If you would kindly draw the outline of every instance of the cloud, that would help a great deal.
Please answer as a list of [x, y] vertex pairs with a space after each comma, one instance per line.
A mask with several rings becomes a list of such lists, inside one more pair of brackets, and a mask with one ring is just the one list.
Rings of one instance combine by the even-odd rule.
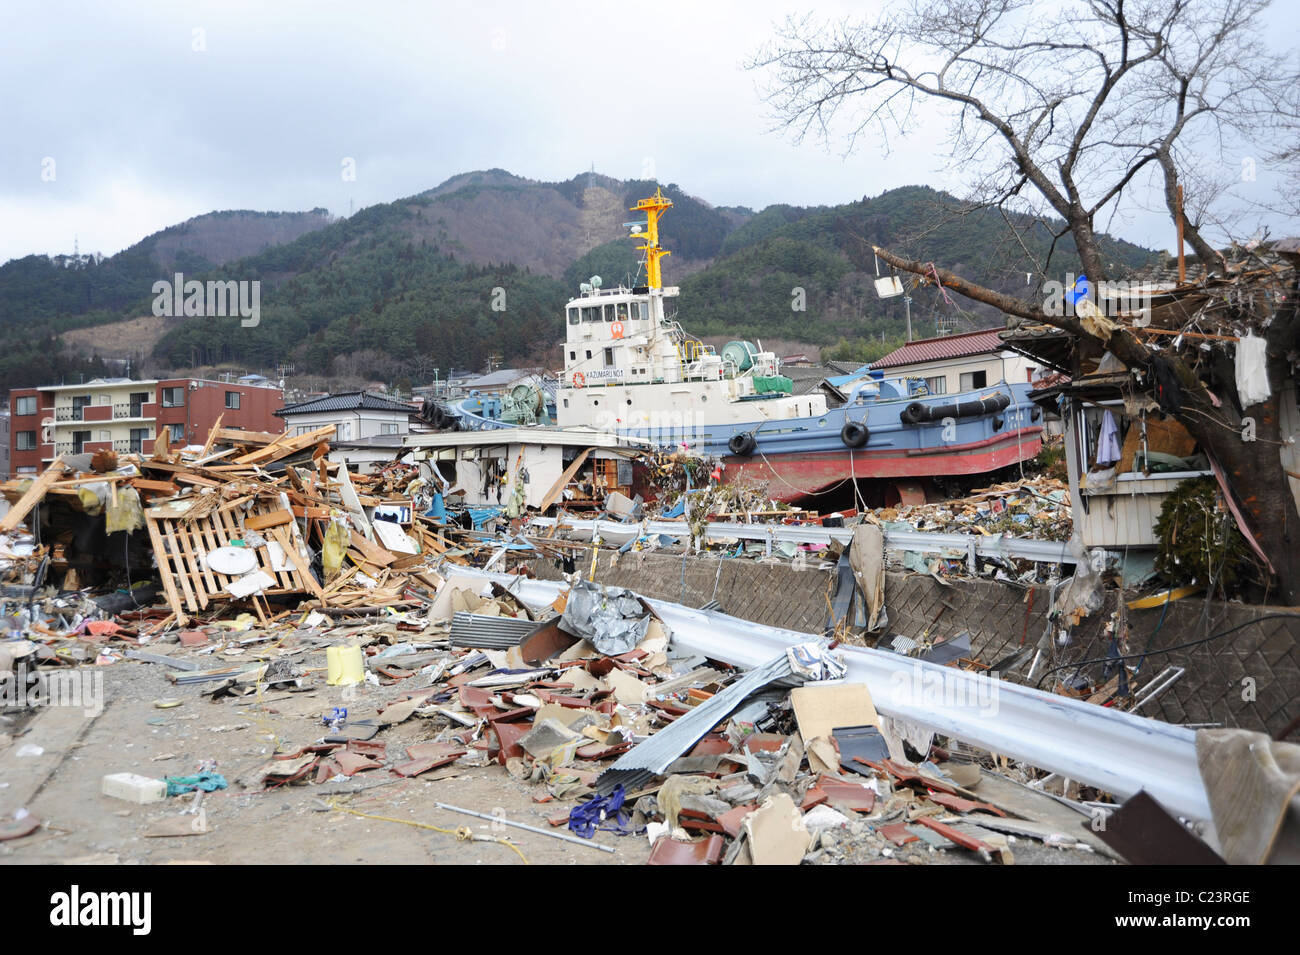
[[[642, 177], [646, 170], [718, 205], [834, 204], [912, 182], [939, 183], [943, 135], [941, 124], [923, 124], [888, 156], [868, 142], [847, 159], [813, 141], [800, 145], [776, 133], [756, 90], [758, 77], [740, 68], [788, 9], [786, 0], [727, 5], [670, 1], [657, 4], [394, 3], [242, 2], [77, 4], [57, 2], [10, 7], [0, 22], [0, 76], [8, 93], [0, 107], [0, 217], [0, 260], [35, 252], [70, 252], [75, 234], [82, 250], [110, 254], [174, 222], [217, 209], [297, 210], [323, 206], [338, 214], [422, 191], [460, 172], [497, 166], [533, 179], [562, 180], [590, 167], [619, 178]], [[1159, 215], [1138, 218], [1125, 230], [1130, 237], [1155, 241]], [[860, 3], [819, 4], [826, 16], [862, 13]], [[344, 158], [355, 160], [355, 182], [340, 176]], [[57, 164], [54, 181], [40, 177], [47, 157]]]

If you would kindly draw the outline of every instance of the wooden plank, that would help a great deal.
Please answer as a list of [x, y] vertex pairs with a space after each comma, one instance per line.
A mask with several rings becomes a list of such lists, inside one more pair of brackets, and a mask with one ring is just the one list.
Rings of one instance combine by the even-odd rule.
[[594, 449], [587, 448], [568, 466], [548, 491], [539, 506], [539, 512], [544, 513], [560, 496], [567, 485], [573, 478]]
[[234, 459], [235, 464], [264, 464], [273, 462], [296, 452], [312, 446], [329, 437], [335, 432], [335, 425], [327, 425], [309, 432], [292, 437], [283, 434], [280, 439], [266, 447]]
[[247, 515], [244, 521], [245, 529], [260, 530], [291, 523], [294, 518], [290, 510], [277, 510], [273, 511]]
[[217, 431], [217, 440], [226, 443], [251, 444], [268, 444], [281, 438], [286, 432], [274, 433], [242, 430], [238, 429], [222, 428]]
[[224, 417], [224, 411], [218, 415], [218, 416], [209, 432], [207, 439], [198, 457], [202, 458], [209, 454], [216, 440], [218, 434], [221, 428], [221, 424]]
[[52, 483], [51, 488], [60, 488], [77, 487], [94, 483], [110, 483], [125, 480], [129, 480], [129, 476], [116, 474], [110, 475], [102, 474], [58, 481]]
[[186, 596], [188, 608], [193, 612], [206, 607], [206, 596], [200, 590], [196, 596], [196, 588], [191, 582], [192, 575], [196, 569], [186, 566], [185, 553], [176, 537], [175, 530], [171, 521], [163, 526], [164, 537], [170, 545], [170, 551], [177, 569], [182, 591]]
[[185, 612], [176, 588], [171, 563], [166, 553], [166, 547], [156, 521], [146, 511], [145, 522], [153, 545], [166, 597], [179, 626], [183, 627], [188, 624], [189, 618]]
[[219, 460], [235, 453], [238, 449], [232, 447], [199, 458], [189, 463], [194, 467], [200, 467], [205, 465], [212, 461]]
[[290, 508], [295, 517], [324, 520], [329, 518], [329, 509], [325, 507], [318, 507], [294, 505]]
[[297, 542], [291, 538], [288, 528], [282, 527], [276, 527], [271, 532], [274, 539], [279, 543], [289, 560], [297, 569], [304, 588], [318, 598], [324, 598], [323, 590], [310, 571], [310, 568], [298, 550]]
[[[195, 522], [193, 526], [196, 534], [200, 534], [205, 554], [209, 553], [223, 545], [219, 543], [215, 534], [215, 520], [210, 514], [206, 519]], [[205, 567], [212, 579], [211, 591], [215, 594], [223, 593], [225, 585], [230, 578], [207, 568], [205, 559]]]
[[61, 455], [54, 459], [50, 465], [34, 482], [31, 486], [0, 521], [0, 533], [12, 531], [21, 523], [28, 514], [44, 497], [48, 489], [65, 470]]
[[210, 519], [204, 519], [187, 525], [183, 524], [178, 525], [178, 533], [183, 537], [186, 550], [194, 554], [197, 565], [201, 572], [203, 580], [206, 584], [206, 593], [211, 596], [215, 596], [220, 593], [220, 589], [216, 583], [212, 571], [205, 558], [208, 550], [201, 533], [201, 527], [208, 523]]
[[364, 556], [368, 562], [380, 567], [385, 567], [389, 565], [395, 560], [395, 556], [379, 545], [368, 540], [353, 528], [349, 528], [351, 537], [352, 547], [359, 551]]
[[131, 478], [128, 483], [138, 490], [173, 495], [179, 493], [180, 489], [174, 482], [154, 480], [141, 477]]

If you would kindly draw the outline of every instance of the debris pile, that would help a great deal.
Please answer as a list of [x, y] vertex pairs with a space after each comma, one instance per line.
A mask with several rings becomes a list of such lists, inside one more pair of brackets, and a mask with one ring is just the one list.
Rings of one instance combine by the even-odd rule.
[[[186, 627], [192, 619], [248, 612], [264, 627], [305, 608], [338, 615], [340, 611], [408, 607], [429, 601], [441, 582], [430, 563], [483, 564], [501, 549], [496, 534], [467, 531], [460, 525], [475, 523], [430, 517], [419, 468], [394, 463], [372, 475], [351, 474], [347, 467], [329, 460], [328, 427], [297, 435], [277, 435], [221, 429], [217, 423], [204, 446], [173, 450], [161, 435], [152, 455], [61, 455], [38, 477], [2, 485], [11, 508], [0, 523], [0, 572], [9, 631], [45, 639], [86, 636], [86, 621], [118, 621], [126, 635], [148, 637], [173, 625]], [[531, 551], [531, 545], [516, 543], [511, 548]]]
[[[1015, 837], [1092, 852], [1097, 848], [978, 792], [983, 776], [968, 754], [955, 761], [930, 735], [879, 716], [865, 685], [847, 682], [840, 656], [821, 641], [792, 647], [764, 665], [743, 671], [676, 648], [670, 628], [641, 598], [628, 591], [574, 582], [550, 606], [530, 606], [487, 577], [451, 574], [441, 582], [432, 604], [338, 624], [317, 610], [263, 627], [252, 617], [179, 633], [179, 646], [160, 639], [157, 653], [128, 649], [126, 659], [163, 667], [179, 691], [239, 707], [256, 723], [259, 711], [295, 716], [301, 729], [294, 741], [281, 737], [268, 757], [227, 777], [206, 766], [199, 773], [154, 779], [125, 773], [104, 781], [104, 793], [143, 804], [232, 786], [246, 793], [299, 785], [320, 791], [327, 808], [353, 811], [335, 797], [402, 780], [434, 781], [493, 767], [532, 791], [534, 803], [555, 807], [543, 832], [608, 852], [612, 835], [649, 840], [649, 864], [770, 864], [943, 861], [947, 852], [978, 861], [1010, 864]], [[343, 706], [323, 703], [329, 685], [350, 690]], [[477, 811], [436, 802], [437, 807], [475, 816]]]
[[905, 505], [875, 510], [873, 515], [882, 522], [904, 522], [913, 529], [923, 531], [968, 531], [984, 535], [1010, 534], [1044, 540], [1068, 541], [1072, 532], [1071, 510], [1068, 485], [1064, 481], [1048, 477], [1039, 477], [1000, 484], [976, 490], [964, 497], [935, 503]]

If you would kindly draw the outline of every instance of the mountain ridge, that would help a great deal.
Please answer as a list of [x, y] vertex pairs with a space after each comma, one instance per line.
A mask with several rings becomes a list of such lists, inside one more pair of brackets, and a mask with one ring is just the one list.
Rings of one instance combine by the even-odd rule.
[[[262, 281], [262, 323], [253, 330], [227, 319], [157, 323], [149, 364], [166, 369], [224, 363], [265, 368], [284, 363], [320, 375], [346, 367], [364, 376], [417, 383], [437, 369], [476, 367], [491, 355], [506, 361], [557, 361], [563, 303], [590, 274], [602, 274], [609, 284], [638, 278], [636, 243], [623, 227], [636, 200], [661, 187], [675, 202], [663, 224], [667, 282], [682, 286], [678, 316], [690, 333], [715, 337], [765, 337], [825, 346], [897, 339], [902, 327], [901, 301], [876, 299], [871, 242], [888, 246], [1005, 290], [1024, 291], [1022, 243], [1039, 253], [1051, 241], [1046, 227], [1022, 216], [1005, 220], [992, 210], [974, 211], [927, 185], [902, 187], [834, 206], [716, 207], [671, 183], [619, 179], [586, 171], [559, 183], [528, 179], [498, 168], [460, 173], [423, 192], [333, 218], [321, 208], [305, 213], [214, 212], [159, 231], [109, 259], [71, 265], [35, 255], [0, 266], [0, 325], [19, 339], [11, 356], [0, 356], [0, 380], [10, 387], [56, 373], [49, 350], [60, 351], [52, 336], [78, 328], [78, 347], [90, 351], [112, 339], [111, 325], [148, 314], [152, 283], [178, 269], [188, 277]], [[913, 291], [915, 325], [942, 309], [957, 308], [962, 321], [976, 326], [998, 321], [997, 314], [950, 304], [936, 289]], [[1135, 268], [1155, 253], [1122, 241], [1106, 239], [1106, 253], [1120, 270]], [[1076, 261], [1066, 242], [1056, 248], [1062, 274]], [[138, 334], [130, 340], [133, 355], [143, 347]], [[47, 355], [23, 365], [18, 356]]]

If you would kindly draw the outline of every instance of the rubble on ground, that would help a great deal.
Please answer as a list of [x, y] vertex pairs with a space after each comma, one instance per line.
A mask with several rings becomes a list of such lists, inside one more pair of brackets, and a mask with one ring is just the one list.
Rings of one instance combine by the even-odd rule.
[[[471, 768], [497, 767], [548, 807], [551, 834], [607, 852], [619, 837], [649, 840], [651, 864], [923, 863], [950, 859], [1007, 865], [1025, 845], [1092, 856], [1106, 847], [1005, 796], [1005, 787], [1039, 781], [1043, 775], [879, 715], [866, 685], [846, 680], [835, 629], [746, 670], [683, 648], [654, 608], [635, 592], [602, 586], [575, 564], [576, 544], [518, 519], [452, 508], [436, 517], [421, 470], [397, 463], [365, 477], [329, 461], [325, 430], [294, 436], [214, 430], [204, 446], [172, 450], [162, 437], [152, 455], [59, 457], [39, 478], [3, 486], [12, 508], [0, 524], [1, 680], [30, 682], [34, 673], [83, 668], [158, 667], [175, 690], [153, 704], [162, 710], [199, 700], [232, 710], [224, 731], [250, 728], [263, 712], [291, 717], [299, 732], [275, 735], [264, 760], [233, 770], [207, 763], [166, 777], [111, 773], [102, 783], [106, 798], [199, 806], [207, 793], [306, 787], [332, 797], [326, 808], [349, 812], [339, 782], [448, 778]], [[1050, 533], [1069, 518], [1061, 482], [1042, 478], [988, 487], [963, 500], [859, 514], [776, 508], [761, 517], [845, 529], [881, 550], [882, 524], [996, 535], [1023, 524]], [[762, 502], [751, 488], [681, 493], [682, 521], [753, 518]], [[540, 556], [567, 564], [571, 573], [553, 602], [528, 603], [513, 591], [517, 576], [489, 578], [477, 570], [519, 573], [521, 560]], [[976, 662], [927, 643], [893, 650], [968, 670]], [[151, 835], [202, 835], [198, 822], [174, 821]], [[859, 587], [871, 588], [867, 576], [884, 570], [854, 565]], [[437, 803], [441, 808], [474, 816], [480, 810]], [[395, 726], [416, 729], [390, 744]]]

